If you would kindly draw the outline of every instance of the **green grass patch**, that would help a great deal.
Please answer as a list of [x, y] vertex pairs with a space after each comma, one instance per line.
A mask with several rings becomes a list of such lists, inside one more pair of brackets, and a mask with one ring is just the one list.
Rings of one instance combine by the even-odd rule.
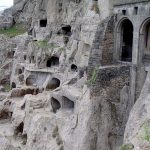
[[11, 89], [10, 85], [9, 84], [5, 84], [4, 86], [5, 92], [9, 92]]
[[15, 25], [11, 27], [8, 29], [0, 29], [0, 34], [3, 34], [10, 37], [10, 38], [14, 37], [18, 35], [25, 34], [23, 33], [27, 32], [27, 30], [23, 24], [15, 24]]
[[36, 41], [36, 45], [41, 48], [45, 48], [46, 49], [51, 47], [50, 44], [49, 45], [47, 41]]
[[120, 150], [133, 150], [134, 146], [131, 144], [125, 144], [121, 146]]
[[143, 127], [143, 131], [142, 138], [144, 141], [150, 142], [150, 128], [148, 124], [149, 123], [144, 123]]
[[91, 78], [87, 81], [87, 85], [89, 85], [90, 86], [95, 84], [96, 82], [98, 71], [99, 67], [97, 67], [99, 66], [95, 67], [92, 73]]
[[39, 47], [45, 49], [54, 48], [56, 48], [59, 47], [53, 44], [50, 44], [46, 41], [36, 41], [35, 44]]

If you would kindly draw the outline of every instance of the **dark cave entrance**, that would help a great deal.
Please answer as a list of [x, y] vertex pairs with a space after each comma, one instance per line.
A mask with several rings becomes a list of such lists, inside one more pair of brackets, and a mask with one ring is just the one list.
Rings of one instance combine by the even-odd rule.
[[146, 27], [145, 30], [145, 53], [149, 53], [150, 55], [150, 22], [149, 22]]
[[61, 107], [60, 102], [54, 98], [52, 96], [51, 101], [51, 105], [54, 113], [56, 113]]
[[69, 25], [65, 25], [67, 26], [63, 26], [62, 29], [62, 33], [65, 35], [70, 36], [71, 34], [71, 26]]
[[74, 109], [74, 102], [66, 97], [64, 95], [62, 98], [62, 104], [64, 109]]
[[33, 75], [29, 75], [29, 77], [27, 77], [26, 81], [26, 85], [29, 86], [31, 86], [35, 84], [36, 82], [36, 77]]
[[46, 67], [47, 65], [47, 67], [58, 66], [59, 64], [59, 58], [54, 56], [53, 56], [48, 60], [47, 61]]
[[46, 88], [48, 90], [53, 90], [60, 86], [60, 80], [56, 78], [52, 78], [51, 82], [50, 80]]
[[78, 71], [78, 67], [74, 64], [72, 64], [71, 67], [71, 71], [76, 72]]
[[42, 19], [44, 20], [40, 20], [40, 27], [46, 27], [47, 25], [47, 19]]
[[122, 26], [122, 30], [121, 28], [122, 32], [122, 37], [121, 35], [122, 40], [121, 44], [122, 46], [121, 61], [125, 61], [130, 62], [132, 61], [132, 52], [133, 36], [133, 26], [131, 22], [132, 21], [130, 21], [127, 19], [123, 21]]
[[16, 86], [16, 85], [13, 81], [12, 83], [12, 87], [11, 85], [12, 89], [17, 87]]

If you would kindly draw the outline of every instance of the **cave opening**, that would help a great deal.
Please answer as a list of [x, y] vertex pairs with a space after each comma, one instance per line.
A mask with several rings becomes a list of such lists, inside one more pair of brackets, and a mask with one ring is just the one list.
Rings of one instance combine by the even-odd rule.
[[18, 74], [22, 74], [22, 72], [23, 74], [22, 69], [18, 69]]
[[26, 81], [26, 85], [29, 86], [31, 86], [35, 84], [36, 82], [36, 77], [33, 75], [29, 75], [31, 76], [27, 77]]
[[71, 67], [71, 71], [76, 72], [78, 71], [78, 67], [74, 64], [72, 64]]
[[40, 20], [40, 27], [46, 27], [47, 25], [47, 19], [42, 19], [44, 20]]
[[59, 58], [55, 56], [52, 56], [51, 58], [47, 60], [47, 64], [46, 65], [47, 67], [58, 66], [59, 64]]
[[74, 102], [66, 97], [64, 95], [62, 98], [62, 105], [64, 106], [61, 106], [65, 109], [74, 109]]
[[49, 90], [53, 90], [60, 86], [60, 80], [56, 78], [52, 78], [52, 81], [51, 79], [47, 85], [46, 89]]
[[16, 85], [13, 81], [12, 83], [12, 87], [11, 85], [12, 89], [17, 87], [16, 86]]
[[21, 133], [22, 135], [24, 127], [24, 123], [22, 121], [16, 129], [15, 132], [17, 134]]
[[52, 97], [51, 100], [51, 105], [54, 113], [58, 113], [57, 112], [61, 107], [60, 102], [56, 99]]
[[71, 26], [69, 25], [65, 25], [67, 26], [63, 26], [62, 29], [62, 33], [65, 35], [70, 36], [71, 34]]

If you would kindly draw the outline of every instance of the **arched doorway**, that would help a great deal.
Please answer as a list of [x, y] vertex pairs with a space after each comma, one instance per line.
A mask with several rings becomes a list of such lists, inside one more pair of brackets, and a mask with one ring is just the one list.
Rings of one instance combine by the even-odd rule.
[[143, 59], [144, 62], [150, 62], [150, 18], [146, 19], [148, 20], [145, 20], [141, 27], [140, 34], [140, 42], [139, 40], [140, 46], [140, 53], [143, 55], [141, 55]]
[[132, 54], [133, 38], [133, 25], [131, 21], [127, 18], [124, 19], [120, 21], [118, 26], [117, 27], [117, 31], [116, 44], [117, 52], [118, 54], [116, 55], [119, 55], [119, 60], [127, 62], [132, 62]]
[[123, 21], [121, 29], [122, 34], [121, 41], [122, 46], [121, 49], [122, 47], [121, 57], [121, 61], [126, 61], [131, 62], [132, 60], [132, 51], [133, 35], [133, 26], [131, 22], [127, 19]]

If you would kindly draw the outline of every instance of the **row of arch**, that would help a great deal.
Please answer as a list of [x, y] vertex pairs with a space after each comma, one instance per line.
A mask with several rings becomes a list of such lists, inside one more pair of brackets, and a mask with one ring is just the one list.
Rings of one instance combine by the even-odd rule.
[[[126, 18], [121, 19], [118, 24], [116, 30], [116, 45], [118, 55], [118, 59], [122, 61], [131, 62], [132, 62], [133, 46], [133, 33], [135, 32], [134, 29], [133, 23], [131, 22], [129, 18], [125, 17]], [[142, 51], [142, 57], [143, 59], [146, 58], [147, 55], [150, 55], [150, 18], [147, 18], [142, 24], [139, 31], [139, 43], [135, 43], [138, 44], [139, 44], [140, 51], [141, 49]]]

